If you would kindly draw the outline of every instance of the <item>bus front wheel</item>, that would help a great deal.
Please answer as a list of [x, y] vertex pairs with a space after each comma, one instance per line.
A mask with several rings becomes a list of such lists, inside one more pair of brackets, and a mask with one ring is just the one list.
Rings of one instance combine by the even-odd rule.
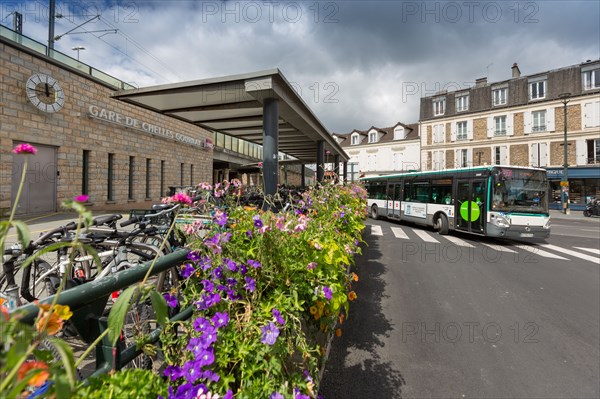
[[443, 214], [437, 218], [436, 223], [436, 227], [440, 235], [447, 235], [449, 231], [449, 225], [447, 217]]
[[378, 209], [377, 205], [374, 204], [371, 208], [371, 218], [376, 220], [379, 219]]

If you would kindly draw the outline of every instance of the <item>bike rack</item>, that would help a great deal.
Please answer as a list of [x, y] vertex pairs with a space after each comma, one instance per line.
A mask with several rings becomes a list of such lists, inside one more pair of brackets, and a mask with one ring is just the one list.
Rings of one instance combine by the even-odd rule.
[[[143, 280], [153, 261], [148, 261], [138, 266], [71, 288], [60, 293], [57, 303], [61, 305], [68, 305], [73, 313], [71, 320], [83, 341], [89, 344], [93, 342], [106, 330], [108, 319], [103, 314], [111, 293], [128, 287]], [[96, 376], [114, 370], [118, 370], [142, 353], [141, 349], [137, 349], [134, 344], [126, 348], [119, 344], [113, 347], [106, 334], [96, 349], [96, 371], [90, 376]], [[157, 274], [182, 264], [186, 261], [189, 250], [181, 249], [157, 259], [152, 270], [151, 275]], [[22, 314], [20, 321], [26, 324], [32, 325], [36, 319], [39, 309], [35, 304], [31, 303], [20, 307], [11, 312]], [[171, 321], [187, 320], [192, 315], [193, 305], [170, 317]], [[155, 343], [159, 340], [161, 329], [157, 328], [150, 333], [149, 342]], [[55, 295], [40, 300], [40, 302], [49, 304], [53, 302]]]

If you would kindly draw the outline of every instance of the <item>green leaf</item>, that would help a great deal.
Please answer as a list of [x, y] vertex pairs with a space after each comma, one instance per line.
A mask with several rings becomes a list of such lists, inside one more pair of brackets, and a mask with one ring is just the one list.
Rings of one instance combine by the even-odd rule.
[[[74, 365], [74, 355], [71, 347], [65, 342], [59, 339], [55, 338], [47, 339], [50, 343], [56, 350], [59, 354], [62, 360], [62, 366], [66, 373], [67, 379], [70, 389], [74, 388], [76, 381], [76, 371]], [[64, 396], [58, 395], [58, 397], [66, 397]]]
[[30, 239], [29, 231], [27, 226], [24, 222], [14, 220], [16, 221], [12, 221], [12, 224], [16, 230], [19, 242], [23, 245], [23, 248], [26, 248], [29, 243]]
[[56, 373], [54, 380], [56, 393], [56, 397], [61, 398], [67, 398], [71, 397], [71, 395], [73, 388], [70, 384], [69, 378], [61, 373]]
[[108, 319], [108, 327], [109, 329], [108, 338], [114, 348], [119, 338], [127, 312], [130, 306], [131, 299], [136, 291], [137, 287], [136, 285], [129, 287], [121, 293], [110, 311]]
[[150, 291], [150, 296], [151, 300], [156, 316], [157, 321], [162, 327], [168, 320], [168, 310], [166, 301], [164, 297], [154, 289]]

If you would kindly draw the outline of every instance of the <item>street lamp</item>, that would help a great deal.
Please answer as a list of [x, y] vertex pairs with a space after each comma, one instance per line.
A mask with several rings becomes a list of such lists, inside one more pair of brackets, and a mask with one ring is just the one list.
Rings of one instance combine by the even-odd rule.
[[71, 50], [77, 51], [77, 59], [79, 62], [79, 54], [80, 50], [85, 50], [85, 47], [81, 46], [76, 46], [71, 48], [73, 49]]
[[568, 207], [568, 194], [569, 190], [568, 175], [568, 155], [567, 132], [567, 104], [572, 93], [563, 93], [558, 96], [563, 104], [564, 114], [564, 151], [564, 155], [563, 174], [561, 182], [561, 195], [563, 210], [564, 214], [570, 214], [570, 211]]

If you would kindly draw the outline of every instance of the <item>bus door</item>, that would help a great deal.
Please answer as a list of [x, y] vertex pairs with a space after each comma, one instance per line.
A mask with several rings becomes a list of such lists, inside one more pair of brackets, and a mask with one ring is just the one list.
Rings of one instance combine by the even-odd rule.
[[388, 217], [400, 218], [401, 214], [401, 208], [400, 204], [402, 196], [402, 189], [403, 185], [399, 183], [390, 184], [388, 186], [388, 202], [387, 206], [388, 210]]
[[456, 229], [470, 232], [484, 234], [484, 229], [486, 218], [485, 207], [486, 195], [486, 179], [474, 178], [468, 178], [460, 179], [457, 180], [456, 202], [455, 200]]

